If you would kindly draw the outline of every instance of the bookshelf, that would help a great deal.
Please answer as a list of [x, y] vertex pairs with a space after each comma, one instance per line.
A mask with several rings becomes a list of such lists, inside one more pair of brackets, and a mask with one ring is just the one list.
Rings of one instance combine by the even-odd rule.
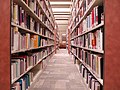
[[[82, 19], [85, 19], [89, 13], [90, 13], [94, 6], [102, 2], [102, 0], [93, 0], [90, 4], [86, 11], [85, 10], [84, 14], [80, 19], [78, 23], [76, 23], [76, 24], [73, 28], [70, 34], [73, 33], [73, 32], [78, 25], [84, 20]], [[76, 17], [75, 18], [74, 17], [72, 21], [71, 19], [72, 23], [71, 26], [68, 28], [71, 28], [73, 24], [73, 22], [74, 22]], [[73, 15], [75, 16], [77, 16], [78, 15]], [[83, 3], [83, 2], [84, 1], [80, 2]], [[81, 3], [80, 6], [82, 6]], [[80, 11], [80, 10], [79, 9], [79, 11]], [[79, 12], [78, 11], [78, 13], [79, 13]]]
[[33, 68], [36, 66], [44, 59], [54, 52], [54, 49], [52, 52], [47, 55], [43, 57], [42, 56], [42, 60], [41, 58], [34, 66], [31, 66], [28, 68], [27, 69], [25, 72], [18, 77], [12, 80], [12, 85], [14, 83], [27, 73]]
[[[84, 62], [82, 61], [84, 60], [79, 59], [80, 58], [77, 56], [72, 52], [71, 53], [78, 59], [80, 60], [79, 61], [83, 63], [83, 64], [86, 68], [86, 70], [87, 68], [89, 72], [93, 74], [93, 78], [94, 76], [103, 86], [103, 80], [97, 77], [96, 73], [88, 66], [90, 65], [88, 65]], [[79, 65], [78, 64], [78, 66], [79, 66]], [[79, 68], [78, 67], [78, 69], [79, 69]]]
[[58, 26], [56, 22], [55, 25], [55, 49], [56, 47], [55, 54], [59, 48], [59, 39], [58, 30]]
[[57, 32], [57, 29], [59, 28], [54, 28], [55, 24], [57, 27], [57, 24], [55, 23], [53, 15], [50, 8], [51, 8], [48, 0], [11, 0], [11, 43], [11, 89], [17, 90], [17, 89], [21, 88], [21, 90], [29, 90], [29, 88], [34, 81], [35, 79], [42, 71], [46, 67], [49, 60], [56, 51], [58, 48], [58, 38], [56, 40], [56, 37], [58, 37]]
[[66, 35], [67, 35], [66, 40], [67, 38], [67, 47], [69, 55], [70, 53], [70, 29], [68, 29]]
[[74, 0], [73, 4], [71, 8], [71, 17], [69, 21], [68, 32], [68, 52], [70, 52], [74, 57], [74, 62], [77, 66], [80, 72], [80, 73], [84, 80], [88, 88], [92, 90], [103, 90], [103, 80], [104, 56], [104, 43], [103, 45], [104, 39], [104, 8], [103, 1], [101, 0]]

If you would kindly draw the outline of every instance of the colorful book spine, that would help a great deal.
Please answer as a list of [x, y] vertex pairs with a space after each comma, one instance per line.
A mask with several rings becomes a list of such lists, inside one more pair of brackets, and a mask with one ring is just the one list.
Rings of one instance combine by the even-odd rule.
[[30, 73], [26, 74], [20, 79], [12, 85], [12, 90], [27, 90], [32, 82], [33, 80], [33, 73], [32, 72], [28, 72]]
[[91, 53], [82, 49], [78, 48], [72, 48], [72, 52], [76, 55], [77, 55], [77, 57], [87, 65], [87, 68], [90, 68], [91, 71], [94, 72], [95, 75], [100, 78], [103, 79], [103, 57], [100, 56], [96, 54]]
[[92, 90], [103, 90], [102, 86], [101, 85], [92, 75], [93, 74], [89, 74], [91, 73], [86, 69], [84, 65], [80, 64], [80, 72], [85, 80], [86, 83], [88, 87]]

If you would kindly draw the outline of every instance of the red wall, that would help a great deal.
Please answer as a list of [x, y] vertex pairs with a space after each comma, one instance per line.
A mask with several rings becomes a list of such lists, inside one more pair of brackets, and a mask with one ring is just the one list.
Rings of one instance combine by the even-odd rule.
[[0, 90], [10, 90], [10, 0], [0, 0]]
[[104, 75], [104, 90], [120, 90], [120, 0], [105, 0], [105, 60]]

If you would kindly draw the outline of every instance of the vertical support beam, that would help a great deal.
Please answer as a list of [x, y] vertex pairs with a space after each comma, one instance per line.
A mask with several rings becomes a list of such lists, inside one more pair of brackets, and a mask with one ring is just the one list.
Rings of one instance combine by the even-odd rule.
[[70, 41], [70, 30], [68, 28], [68, 52], [70, 55], [70, 46], [71, 48], [70, 44], [71, 46]]
[[104, 90], [119, 90], [120, 88], [120, 0], [115, 0], [109, 1], [111, 0], [105, 0], [105, 5], [104, 3], [105, 9], [105, 53], [104, 74]]
[[57, 47], [56, 42], [57, 38], [56, 40], [57, 32], [57, 24], [55, 24], [54, 33], [54, 37], [55, 41], [54, 41], [55, 53], [56, 55], [56, 45]]
[[0, 90], [10, 90], [10, 0], [0, 0]]
[[55, 55], [56, 53], [56, 39], [57, 41], [56, 36], [56, 28], [55, 31], [55, 36], [54, 34], [55, 38], [55, 46], [54, 44], [55, 48]]

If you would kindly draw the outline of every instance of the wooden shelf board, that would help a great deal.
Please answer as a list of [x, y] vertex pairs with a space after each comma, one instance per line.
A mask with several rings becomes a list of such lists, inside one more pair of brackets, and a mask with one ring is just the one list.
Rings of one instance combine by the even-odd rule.
[[26, 52], [32, 50], [44, 48], [54, 46], [54, 44], [49, 44], [51, 45], [41, 46], [37, 48], [33, 48], [27, 49], [16, 51], [12, 51], [11, 54], [19, 53], [22, 52]]
[[71, 46], [81, 48], [85, 50], [87, 50], [99, 53], [104, 54], [104, 51], [102, 50], [95, 49], [91, 49], [84, 47], [75, 45], [71, 45]]
[[81, 34], [72, 38], [71, 40], [72, 40], [81, 36], [88, 33], [93, 31], [103, 26], [104, 26], [104, 22], [100, 24], [90, 29], [89, 29], [85, 32], [84, 32]]

